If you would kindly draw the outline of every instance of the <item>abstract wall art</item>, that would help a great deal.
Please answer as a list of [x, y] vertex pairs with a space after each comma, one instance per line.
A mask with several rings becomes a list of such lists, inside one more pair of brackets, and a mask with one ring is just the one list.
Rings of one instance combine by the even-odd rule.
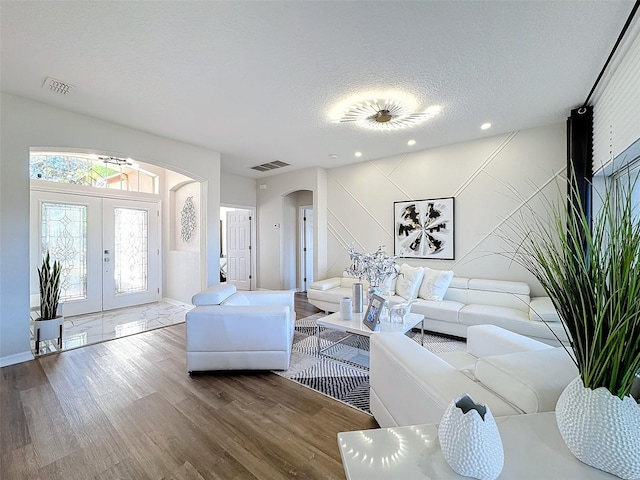
[[394, 254], [401, 255], [406, 258], [420, 258], [453, 260], [455, 255], [454, 246], [454, 197], [394, 202]]

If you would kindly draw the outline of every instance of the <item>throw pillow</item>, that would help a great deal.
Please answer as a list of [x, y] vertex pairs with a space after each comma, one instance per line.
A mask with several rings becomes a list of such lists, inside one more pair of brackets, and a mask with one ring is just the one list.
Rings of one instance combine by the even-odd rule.
[[453, 271], [446, 271], [434, 270], [424, 266], [424, 276], [419, 291], [419, 297], [425, 299], [439, 302], [443, 300], [445, 294], [453, 278]]
[[[393, 275], [388, 275], [382, 283], [381, 288], [383, 296], [394, 295], [396, 291], [397, 273]], [[399, 266], [395, 265], [396, 272], [400, 271], [399, 270]]]
[[418, 292], [424, 273], [424, 269], [421, 267], [412, 267], [406, 264], [402, 264], [396, 282], [395, 293], [407, 300], [417, 297]]

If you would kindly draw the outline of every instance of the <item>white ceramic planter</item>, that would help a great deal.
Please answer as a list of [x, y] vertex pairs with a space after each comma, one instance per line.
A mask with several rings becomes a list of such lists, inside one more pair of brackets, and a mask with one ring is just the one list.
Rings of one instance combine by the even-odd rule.
[[438, 436], [444, 458], [454, 471], [461, 475], [483, 480], [495, 480], [500, 474], [504, 465], [504, 453], [502, 441], [495, 421], [488, 406], [475, 403], [469, 395], [464, 395], [454, 401], [448, 406], [438, 427]]
[[622, 400], [603, 387], [593, 390], [584, 387], [581, 378], [577, 377], [568, 385], [559, 398], [556, 408], [556, 418], [559, 430], [563, 439], [572, 453], [584, 463], [627, 480], [640, 480], [640, 407], [630, 395]]

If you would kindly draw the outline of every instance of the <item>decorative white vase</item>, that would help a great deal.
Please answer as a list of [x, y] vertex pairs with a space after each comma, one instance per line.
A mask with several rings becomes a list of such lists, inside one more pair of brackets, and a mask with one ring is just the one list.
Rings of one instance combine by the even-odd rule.
[[630, 395], [621, 400], [603, 387], [594, 390], [584, 387], [581, 378], [577, 377], [566, 388], [560, 396], [556, 406], [556, 419], [561, 436], [571, 452], [584, 463], [627, 480], [640, 480], [640, 407]]
[[438, 435], [443, 455], [446, 461], [456, 473], [481, 480], [494, 480], [500, 475], [504, 464], [504, 453], [502, 441], [496, 423], [488, 406], [475, 403], [470, 395], [466, 394], [455, 400], [448, 406], [438, 427]]

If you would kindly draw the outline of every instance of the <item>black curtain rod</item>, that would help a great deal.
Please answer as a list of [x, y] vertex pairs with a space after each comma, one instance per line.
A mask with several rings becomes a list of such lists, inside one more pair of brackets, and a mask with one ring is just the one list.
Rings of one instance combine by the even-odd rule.
[[636, 1], [624, 26], [610, 54], [595, 82], [588, 96], [583, 105], [583, 107], [587, 106], [590, 99], [600, 81], [604, 74], [611, 60], [623, 38], [628, 28], [632, 21], [634, 16], [640, 5], [640, 0], [636, 0]]

